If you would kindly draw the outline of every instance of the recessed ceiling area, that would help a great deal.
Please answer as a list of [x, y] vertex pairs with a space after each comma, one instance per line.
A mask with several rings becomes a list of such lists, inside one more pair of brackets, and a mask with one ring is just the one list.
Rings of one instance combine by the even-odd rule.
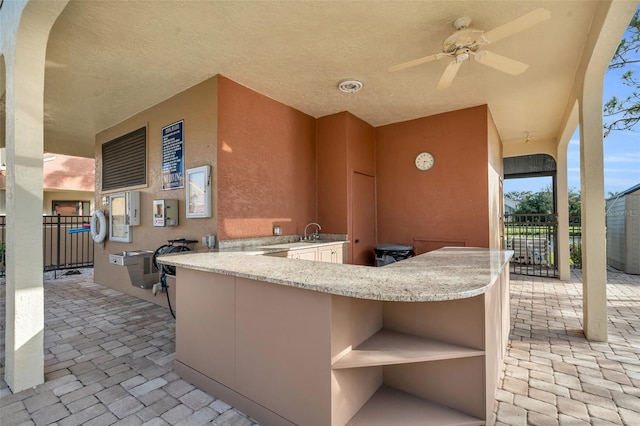
[[[557, 140], [561, 125], [597, 2], [531, 1], [310, 2], [103, 1], [97, 2], [71, 1], [53, 27], [48, 45], [45, 84], [45, 150], [65, 154], [93, 156], [95, 134], [218, 73], [316, 118], [346, 110], [375, 126], [397, 122], [488, 103], [503, 142], [524, 141], [527, 130], [539, 140]], [[450, 87], [440, 90], [435, 88], [451, 58], [445, 58], [391, 73], [391, 66], [443, 51], [442, 42], [454, 31], [453, 22], [464, 15], [470, 17], [472, 27], [486, 32], [540, 7], [549, 11], [552, 18], [487, 46], [486, 50], [530, 65], [521, 75], [509, 75], [472, 60], [464, 61]], [[336, 89], [337, 83], [348, 78], [363, 82], [363, 89], [347, 95]]]

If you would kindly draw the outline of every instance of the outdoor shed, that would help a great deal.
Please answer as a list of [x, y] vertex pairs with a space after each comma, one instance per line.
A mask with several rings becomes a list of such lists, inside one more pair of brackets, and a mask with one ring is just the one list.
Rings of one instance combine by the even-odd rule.
[[628, 274], [640, 274], [640, 183], [605, 201], [606, 203], [607, 250], [607, 264]]

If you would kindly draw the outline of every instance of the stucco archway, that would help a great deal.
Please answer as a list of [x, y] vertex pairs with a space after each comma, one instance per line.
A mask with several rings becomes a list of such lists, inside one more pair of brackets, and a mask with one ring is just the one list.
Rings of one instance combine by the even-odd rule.
[[42, 158], [44, 143], [44, 80], [46, 51], [50, 29], [68, 1], [52, 2], [17, 1], [3, 3], [0, 15], [0, 23], [3, 29], [0, 50], [5, 62], [5, 127], [7, 190], [7, 240], [9, 249], [6, 255], [6, 358], [5, 380], [14, 393], [35, 386], [44, 382], [44, 297], [43, 293], [42, 256], [33, 256], [33, 248], [42, 246], [41, 212], [43, 185]]

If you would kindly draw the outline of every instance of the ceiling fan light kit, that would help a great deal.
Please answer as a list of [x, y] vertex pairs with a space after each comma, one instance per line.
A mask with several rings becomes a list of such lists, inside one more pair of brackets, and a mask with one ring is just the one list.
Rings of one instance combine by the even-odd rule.
[[453, 59], [447, 66], [437, 86], [438, 90], [449, 87], [456, 75], [462, 62], [469, 60], [472, 55], [475, 61], [487, 66], [511, 75], [517, 75], [523, 73], [529, 65], [483, 49], [486, 45], [530, 28], [537, 24], [550, 18], [550, 12], [541, 7], [491, 30], [487, 31], [470, 28], [471, 18], [465, 16], [455, 20], [453, 25], [457, 30], [444, 40], [442, 52], [438, 53], [390, 67], [389, 71], [394, 72], [449, 56]]

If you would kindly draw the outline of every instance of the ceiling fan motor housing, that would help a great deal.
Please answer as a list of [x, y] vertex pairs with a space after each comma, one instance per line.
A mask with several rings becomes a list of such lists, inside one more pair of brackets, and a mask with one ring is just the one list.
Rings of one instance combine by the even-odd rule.
[[445, 39], [443, 43], [443, 52], [450, 55], [457, 55], [459, 49], [464, 48], [468, 49], [470, 51], [476, 51], [479, 46], [478, 40], [482, 40], [483, 31], [471, 28], [465, 28], [457, 31]]

